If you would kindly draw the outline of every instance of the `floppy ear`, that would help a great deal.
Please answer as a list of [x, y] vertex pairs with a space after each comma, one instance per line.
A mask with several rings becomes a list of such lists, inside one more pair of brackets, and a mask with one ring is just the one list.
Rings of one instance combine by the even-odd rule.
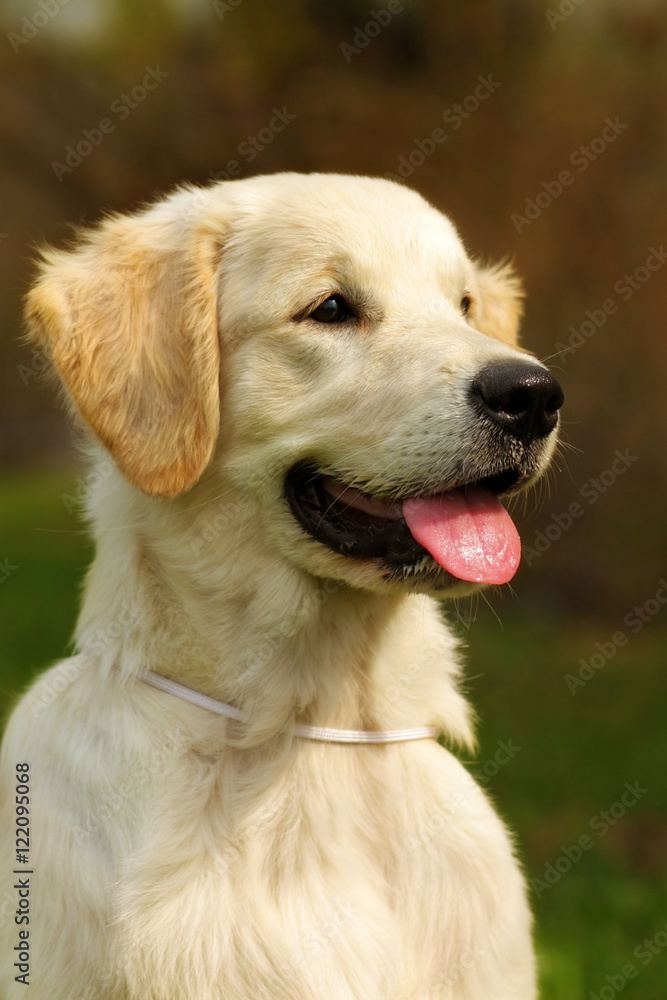
[[188, 195], [182, 194], [136, 215], [112, 217], [84, 237], [79, 247], [71, 252], [45, 251], [39, 280], [27, 298], [28, 337], [50, 356], [75, 408], [105, 445], [126, 477], [146, 494], [172, 496], [193, 485], [210, 460], [219, 428], [219, 349], [216, 316], [215, 278], [223, 235], [220, 228], [193, 222], [194, 212], [182, 211]]
[[510, 264], [504, 263], [485, 268], [478, 267], [477, 276], [480, 298], [480, 308], [473, 322], [482, 333], [495, 338], [512, 346], [517, 347], [518, 326], [523, 312], [522, 302], [524, 294], [521, 282]]

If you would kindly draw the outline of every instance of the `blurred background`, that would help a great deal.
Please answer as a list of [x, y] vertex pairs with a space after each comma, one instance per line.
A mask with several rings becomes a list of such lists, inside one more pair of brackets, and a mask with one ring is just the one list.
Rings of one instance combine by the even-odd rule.
[[664, 382], [666, 371], [667, 243], [667, 4], [647, 0], [471, 0], [456, 5], [424, 1], [226, 0], [3, 0], [0, 16], [0, 335], [5, 359], [0, 371], [0, 606], [3, 618], [0, 683], [5, 709], [36, 672], [69, 649], [80, 583], [91, 552], [79, 513], [87, 482], [53, 391], [43, 384], [41, 358], [20, 344], [21, 302], [30, 281], [33, 249], [44, 240], [63, 245], [73, 225], [95, 221], [104, 209], [127, 210], [185, 180], [201, 183], [282, 170], [351, 172], [399, 177], [451, 216], [474, 256], [513, 260], [527, 291], [523, 343], [548, 362], [565, 387], [564, 449], [548, 489], [517, 512], [525, 555], [512, 587], [447, 612], [468, 648], [468, 691], [480, 715], [480, 752], [470, 764], [514, 829], [534, 903], [544, 999], [635, 997], [663, 1000], [667, 971], [667, 815], [664, 670], [667, 629]]

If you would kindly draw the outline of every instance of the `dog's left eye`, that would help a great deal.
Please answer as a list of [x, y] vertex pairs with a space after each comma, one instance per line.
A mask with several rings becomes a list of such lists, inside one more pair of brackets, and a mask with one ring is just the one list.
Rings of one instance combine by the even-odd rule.
[[321, 303], [309, 314], [308, 318], [323, 323], [336, 323], [341, 322], [349, 318], [352, 314], [349, 306], [343, 296], [339, 295], [332, 295], [326, 299]]
[[472, 303], [470, 297], [466, 295], [462, 297], [460, 304], [461, 310], [464, 316], [468, 315]]

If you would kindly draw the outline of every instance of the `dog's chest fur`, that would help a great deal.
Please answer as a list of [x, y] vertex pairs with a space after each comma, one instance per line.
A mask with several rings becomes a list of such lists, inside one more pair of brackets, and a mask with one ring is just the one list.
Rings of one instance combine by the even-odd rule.
[[[90, 941], [100, 988], [89, 1000], [332, 1000], [459, 1000], [528, 1000], [534, 996], [529, 914], [507, 834], [480, 789], [455, 757], [432, 740], [382, 746], [330, 745], [280, 735], [255, 747], [231, 748], [232, 724], [112, 670], [104, 683], [87, 671], [59, 697], [59, 719], [43, 721], [71, 734], [70, 757], [52, 765], [76, 776], [69, 801], [49, 802], [46, 773], [36, 802], [67, 814], [76, 834], [60, 905], [105, 915]], [[430, 601], [417, 598], [412, 609], [383, 622], [386, 643], [375, 641], [378, 657], [366, 666], [366, 684], [349, 682], [349, 662], [341, 672], [347, 687], [332, 679], [332, 699], [346, 709], [373, 699], [381, 726], [428, 721], [429, 704], [439, 720], [463, 712], [448, 673], [455, 665], [440, 658], [451, 644]], [[62, 844], [44, 835], [41, 846], [44, 870], [62, 860]], [[76, 741], [83, 704], [94, 736], [84, 760]], [[90, 970], [81, 963], [82, 988], [90, 989]], [[57, 949], [49, 942], [49, 954], [58, 961]]]
[[[59, 869], [62, 878], [50, 891], [51, 913], [79, 911], [86, 938], [77, 956], [79, 989], [88, 1000], [441, 1000], [532, 1000], [535, 991], [529, 913], [506, 831], [482, 793], [456, 758], [433, 740], [383, 746], [327, 745], [281, 735], [252, 747], [231, 748], [229, 725], [222, 719], [111, 670], [103, 682], [93, 669], [85, 671], [58, 696], [58, 711], [31, 718], [29, 694], [8, 731], [8, 749], [61, 740], [59, 757], [42, 763], [34, 818], [41, 831], [34, 862], [43, 870]], [[448, 672], [456, 667], [440, 657], [451, 643], [430, 601], [416, 600], [408, 614], [395, 612], [397, 634], [385, 620], [376, 660], [367, 665], [367, 689], [333, 683], [332, 697], [346, 709], [374, 697], [380, 726], [429, 721], [429, 704], [439, 720], [463, 713]], [[56, 976], [63, 963], [57, 920], [38, 920], [35, 933], [46, 974]], [[86, 707], [88, 740], [84, 756], [80, 748], [82, 711]], [[69, 849], [50, 830], [51, 817], [56, 831], [68, 830]], [[350, 719], [322, 719], [338, 726]], [[63, 794], [62, 773], [70, 776]], [[339, 676], [350, 677], [349, 662]]]
[[[126, 869], [119, 898], [120, 927], [125, 940], [125, 969], [135, 997], [266, 998], [292, 1000], [338, 997], [360, 998], [493, 997], [497, 982], [511, 983], [513, 965], [527, 978], [528, 918], [519, 877], [507, 860], [510, 849], [501, 825], [469, 775], [449, 753], [432, 743], [384, 747], [324, 746], [300, 741], [290, 750], [275, 746], [272, 761], [247, 759], [232, 751], [223, 761], [210, 762], [191, 752], [155, 783], [151, 813], [139, 834], [140, 845]], [[161, 808], [160, 785], [167, 777], [180, 809]], [[526, 936], [516, 934], [520, 923], [525, 923]], [[469, 992], [461, 993], [464, 978]]]

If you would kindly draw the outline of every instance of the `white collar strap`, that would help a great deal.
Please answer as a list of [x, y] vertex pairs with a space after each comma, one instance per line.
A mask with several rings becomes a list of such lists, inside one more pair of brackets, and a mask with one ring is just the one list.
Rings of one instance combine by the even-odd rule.
[[[346, 730], [297, 724], [294, 727], [294, 734], [299, 737], [318, 741], [342, 743], [372, 744], [400, 742], [425, 739], [435, 739], [438, 735], [438, 729], [433, 726], [391, 731]], [[245, 721], [245, 716], [238, 708], [219, 701], [154, 672], [148, 671], [140, 675], [141, 680], [162, 691], [215, 713], [240, 722]]]

